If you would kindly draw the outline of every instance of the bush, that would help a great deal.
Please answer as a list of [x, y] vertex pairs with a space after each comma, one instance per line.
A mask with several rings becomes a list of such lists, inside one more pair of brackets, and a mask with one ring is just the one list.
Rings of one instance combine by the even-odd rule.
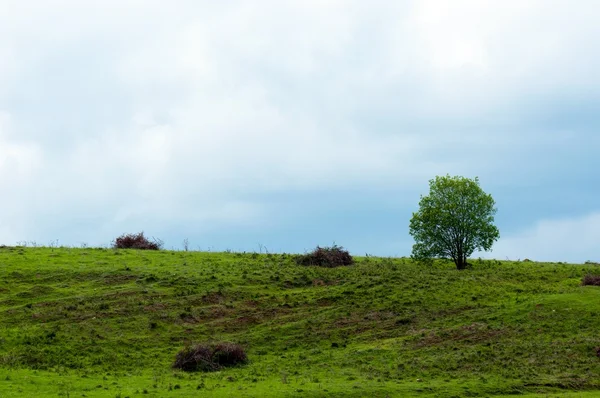
[[584, 286], [588, 285], [595, 286], [600, 286], [600, 275], [599, 275], [588, 274], [583, 277], [582, 284]]
[[152, 242], [145, 237], [143, 232], [136, 234], [124, 234], [117, 238], [116, 239], [113, 244], [113, 247], [117, 249], [128, 249], [151, 250], [160, 250], [162, 247], [162, 241], [155, 239]]
[[305, 266], [317, 266], [333, 268], [333, 267], [353, 265], [354, 261], [352, 257], [347, 250], [345, 250], [339, 246], [335, 245], [332, 247], [319, 247], [319, 246], [310, 253], [297, 256], [295, 260], [297, 264]]
[[173, 368], [179, 369], [185, 371], [201, 371], [206, 372], [219, 370], [225, 367], [235, 366], [239, 364], [243, 364], [247, 362], [247, 357], [244, 348], [237, 344], [226, 342], [219, 342], [221, 343], [211, 344], [205, 343], [187, 346], [178, 353], [173, 364]]

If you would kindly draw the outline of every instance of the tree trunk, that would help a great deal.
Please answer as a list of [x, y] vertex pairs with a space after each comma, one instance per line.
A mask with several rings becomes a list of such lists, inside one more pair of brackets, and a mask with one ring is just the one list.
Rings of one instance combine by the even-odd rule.
[[466, 259], [463, 255], [459, 255], [455, 260], [455, 264], [456, 264], [458, 270], [463, 270], [467, 268], [467, 263]]

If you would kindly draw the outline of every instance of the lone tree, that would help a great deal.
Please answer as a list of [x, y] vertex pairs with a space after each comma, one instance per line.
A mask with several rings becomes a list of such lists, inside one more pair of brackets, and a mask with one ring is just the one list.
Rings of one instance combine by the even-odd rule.
[[458, 176], [452, 177], [448, 176], [442, 177], [438, 176], [429, 182], [430, 192], [428, 196], [421, 196], [418, 212], [414, 213], [410, 221], [410, 233], [415, 240], [411, 256], [418, 261], [428, 261], [435, 257], [452, 259], [459, 270], [465, 269], [467, 265], [467, 259], [475, 249], [489, 251], [494, 243], [499, 237], [498, 228], [493, 224], [496, 211], [494, 199], [480, 188], [478, 178], [470, 179]]

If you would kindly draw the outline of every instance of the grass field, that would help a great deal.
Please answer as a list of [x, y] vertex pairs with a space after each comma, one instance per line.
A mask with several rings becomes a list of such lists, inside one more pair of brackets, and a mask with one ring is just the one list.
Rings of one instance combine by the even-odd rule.
[[[290, 255], [89, 249], [1, 247], [0, 252], [0, 397], [181, 397], [198, 396], [231, 397], [297, 397], [512, 396], [585, 397], [600, 396], [600, 287], [580, 286], [585, 273], [600, 273], [598, 266], [525, 262], [473, 261], [473, 268], [459, 273], [451, 263], [440, 262], [430, 267], [419, 266], [406, 259], [358, 258], [355, 266], [331, 269], [297, 266]], [[186, 343], [218, 340], [237, 342], [247, 348], [249, 364], [213, 373], [184, 373], [170, 368], [175, 355]]]

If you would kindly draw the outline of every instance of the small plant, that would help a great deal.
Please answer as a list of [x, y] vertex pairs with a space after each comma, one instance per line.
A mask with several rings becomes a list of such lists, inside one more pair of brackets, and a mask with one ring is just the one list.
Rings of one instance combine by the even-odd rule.
[[124, 234], [119, 237], [115, 240], [113, 244], [113, 248], [118, 249], [128, 249], [151, 250], [161, 250], [163, 243], [161, 240], [153, 238], [152, 241], [146, 238], [143, 232], [136, 234]]
[[354, 261], [352, 257], [347, 250], [340, 246], [334, 245], [331, 247], [318, 247], [311, 252], [306, 254], [297, 256], [295, 260], [297, 264], [305, 266], [318, 266], [331, 268], [335, 267], [352, 265]]
[[582, 281], [582, 285], [584, 286], [588, 285], [595, 286], [600, 286], [600, 275], [587, 274], [583, 277]]
[[187, 346], [178, 353], [173, 364], [173, 368], [185, 371], [201, 371], [205, 372], [212, 371], [216, 371], [226, 367], [236, 366], [247, 362], [247, 357], [244, 348], [237, 344], [226, 342], [222, 342], [214, 344], [203, 343]]

